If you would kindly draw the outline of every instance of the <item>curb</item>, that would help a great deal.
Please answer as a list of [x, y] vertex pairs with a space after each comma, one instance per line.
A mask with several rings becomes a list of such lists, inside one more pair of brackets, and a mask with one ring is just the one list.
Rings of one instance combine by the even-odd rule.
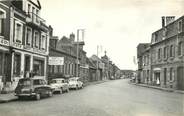
[[175, 90], [166, 88], [155, 87], [153, 86], [143, 85], [135, 83], [133, 83], [129, 82], [129, 84], [135, 85], [138, 86], [150, 88], [164, 91], [168, 92], [172, 92], [177, 93], [184, 94], [184, 91], [179, 90]]
[[5, 103], [13, 101], [15, 101], [19, 98], [13, 98], [11, 99], [5, 99], [7, 100], [0, 99], [0, 103]]

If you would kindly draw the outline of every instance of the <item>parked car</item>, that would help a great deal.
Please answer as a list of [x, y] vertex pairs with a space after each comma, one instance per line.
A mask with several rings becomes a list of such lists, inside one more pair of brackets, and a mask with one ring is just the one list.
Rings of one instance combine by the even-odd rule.
[[50, 84], [53, 90], [53, 92], [57, 92], [61, 93], [65, 92], [69, 92], [69, 85], [67, 81], [65, 79], [61, 78], [56, 78], [58, 79], [52, 79]]
[[32, 78], [26, 78], [20, 79], [17, 86], [15, 90], [15, 96], [18, 96], [19, 100], [20, 99], [23, 97], [33, 97], [37, 100], [38, 100], [42, 97], [51, 97], [53, 94], [52, 88], [48, 85], [47, 84], [45, 80], [40, 78], [35, 78], [36, 77]]
[[69, 88], [72, 89], [76, 89], [76, 90], [80, 88], [83, 88], [83, 82], [79, 80], [81, 79], [78, 77], [72, 77], [74, 78], [70, 78], [69, 81]]

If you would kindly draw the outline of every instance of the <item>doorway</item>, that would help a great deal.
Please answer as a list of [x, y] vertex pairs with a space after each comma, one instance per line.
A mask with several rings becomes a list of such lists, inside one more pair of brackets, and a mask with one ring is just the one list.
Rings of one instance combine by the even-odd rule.
[[184, 90], [184, 67], [178, 67], [177, 70], [177, 79], [178, 85], [177, 83], [178, 86], [179, 91], [180, 90]]

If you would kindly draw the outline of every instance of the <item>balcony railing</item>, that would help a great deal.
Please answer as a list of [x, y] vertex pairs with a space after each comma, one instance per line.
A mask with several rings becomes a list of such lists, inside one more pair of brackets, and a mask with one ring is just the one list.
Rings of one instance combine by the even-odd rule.
[[27, 20], [25, 21], [33, 23], [37, 25], [38, 25], [42, 24], [40, 23], [45, 24], [45, 20], [41, 18], [41, 17], [36, 14], [32, 12], [28, 12], [26, 13], [27, 15]]

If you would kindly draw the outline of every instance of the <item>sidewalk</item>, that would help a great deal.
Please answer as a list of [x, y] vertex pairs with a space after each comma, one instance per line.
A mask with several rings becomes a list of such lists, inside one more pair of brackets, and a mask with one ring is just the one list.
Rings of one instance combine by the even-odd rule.
[[0, 94], [0, 103], [4, 103], [17, 100], [17, 97], [13, 95], [15, 94], [13, 93], [9, 93], [7, 94]]
[[184, 91], [180, 90], [176, 90], [169, 88], [164, 88], [156, 86], [146, 85], [148, 84], [143, 84], [133, 83], [129, 82], [129, 84], [133, 84], [133, 85], [145, 87], [150, 88], [156, 89], [169, 92], [173, 92], [177, 93], [184, 94]]

